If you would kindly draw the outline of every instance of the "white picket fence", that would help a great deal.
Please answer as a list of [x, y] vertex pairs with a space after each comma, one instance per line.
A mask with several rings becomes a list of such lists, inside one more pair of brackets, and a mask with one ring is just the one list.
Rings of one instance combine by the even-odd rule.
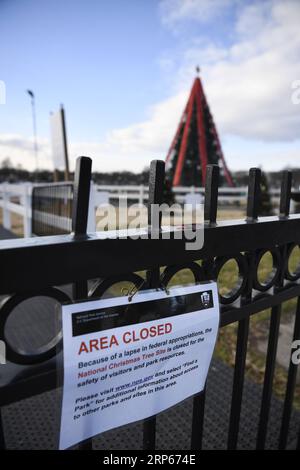
[[[98, 191], [105, 191], [109, 193], [109, 199], [123, 199], [138, 201], [139, 205], [148, 201], [148, 186], [138, 185], [100, 185], [96, 187]], [[218, 199], [220, 203], [233, 204], [245, 204], [247, 196], [247, 187], [231, 188], [233, 187], [221, 187], [219, 190], [219, 197]], [[199, 194], [203, 196], [206, 188], [193, 186], [189, 187], [178, 186], [171, 189], [175, 195], [177, 202], [182, 203], [186, 202], [186, 196], [189, 194]]]
[[[12, 226], [12, 214], [17, 214], [22, 217], [23, 223], [23, 231], [24, 237], [32, 237], [32, 192], [34, 187], [39, 186], [44, 186], [44, 184], [34, 184], [30, 183], [12, 184], [5, 183], [0, 185], [0, 207], [2, 210], [2, 226], [8, 230], [11, 230]], [[104, 191], [99, 191], [95, 185], [91, 185], [90, 199], [87, 232], [96, 232], [96, 209], [102, 204], [107, 204], [109, 201], [109, 194]], [[62, 229], [64, 228], [64, 222], [62, 217], [56, 216], [53, 214], [51, 221], [52, 224]], [[49, 221], [50, 214], [47, 215]]]
[[[109, 197], [109, 201], [126, 199], [129, 201], [134, 201], [144, 205], [148, 200], [148, 186], [140, 185], [95, 185], [96, 191], [103, 191], [108, 193]], [[248, 189], [246, 185], [241, 187], [220, 187], [218, 191], [218, 204], [226, 206], [245, 206], [247, 201], [247, 193]], [[174, 194], [175, 194], [176, 202], [183, 204], [187, 202], [187, 196], [195, 194], [204, 197], [205, 189], [204, 187], [188, 187], [179, 186], [171, 188]], [[270, 193], [273, 205], [278, 207], [280, 195], [280, 188], [276, 189], [270, 189]], [[293, 206], [293, 201], [291, 201], [291, 205]]]
[[11, 230], [12, 224], [11, 216], [13, 213], [22, 216], [23, 222], [23, 229], [24, 237], [31, 237], [31, 198], [33, 185], [31, 183], [13, 184], [4, 183], [0, 185], [0, 207], [2, 210], [2, 226], [8, 230]]
[[[45, 186], [28, 183], [12, 184], [4, 183], [0, 185], [0, 207], [2, 210], [2, 223], [4, 228], [11, 231], [12, 223], [11, 216], [13, 213], [22, 216], [24, 237], [29, 237], [32, 235], [31, 230], [31, 206], [32, 191], [35, 186]], [[101, 205], [126, 199], [128, 200], [128, 204], [135, 202], [142, 205], [146, 203], [148, 199], [148, 187], [143, 185], [96, 185], [92, 184], [91, 188], [90, 203], [90, 208], [88, 220], [88, 232], [92, 232], [96, 231], [96, 209]], [[231, 188], [222, 186], [219, 190], [219, 204], [229, 207], [245, 206], [247, 197], [247, 187]], [[177, 187], [173, 189], [177, 202], [182, 203], [187, 202], [189, 196], [194, 195], [204, 195], [204, 188], [188, 187]], [[279, 189], [274, 189], [270, 191], [272, 198], [272, 202], [276, 205], [279, 200]], [[60, 222], [58, 221], [58, 227], [60, 228]]]

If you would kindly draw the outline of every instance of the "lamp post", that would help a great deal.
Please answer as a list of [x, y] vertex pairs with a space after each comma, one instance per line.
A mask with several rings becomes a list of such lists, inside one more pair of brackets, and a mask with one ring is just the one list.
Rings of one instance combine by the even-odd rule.
[[27, 90], [27, 92], [31, 99], [32, 113], [33, 126], [34, 142], [34, 150], [36, 165], [36, 179], [38, 179], [38, 148], [37, 141], [36, 122], [36, 117], [35, 102], [35, 98], [34, 94], [31, 90]]

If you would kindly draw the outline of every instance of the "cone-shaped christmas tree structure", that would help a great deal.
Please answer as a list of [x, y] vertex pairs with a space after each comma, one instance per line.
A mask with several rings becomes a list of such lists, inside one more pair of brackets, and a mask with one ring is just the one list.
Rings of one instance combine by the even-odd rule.
[[203, 90], [201, 82], [198, 76], [194, 82], [188, 101], [182, 116], [176, 133], [168, 153], [166, 160], [166, 170], [167, 176], [172, 186], [204, 186], [205, 178], [207, 164], [218, 164], [220, 168], [220, 185], [233, 186], [232, 177], [226, 165], [217, 131], [205, 96]]

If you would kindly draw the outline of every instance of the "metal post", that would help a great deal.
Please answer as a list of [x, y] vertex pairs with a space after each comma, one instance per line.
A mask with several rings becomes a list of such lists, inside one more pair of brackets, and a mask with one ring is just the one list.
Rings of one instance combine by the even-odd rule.
[[[272, 394], [274, 375], [276, 364], [276, 357], [279, 333], [281, 312], [281, 303], [272, 307], [271, 314], [269, 333], [264, 382], [259, 421], [257, 439], [257, 450], [264, 450], [266, 442]], [[283, 174], [281, 188], [279, 210], [279, 217], [283, 220], [289, 217], [291, 189], [292, 175], [290, 171], [286, 171]], [[275, 293], [284, 286], [284, 277], [285, 273], [282, 269], [274, 288], [274, 293]], [[287, 247], [285, 245], [279, 248], [281, 253], [282, 259], [287, 259]]]
[[[163, 192], [165, 176], [165, 163], [160, 160], [153, 160], [150, 165], [149, 184], [148, 214], [148, 219], [149, 229], [152, 229], [153, 204], [161, 204], [163, 201]], [[155, 450], [156, 426], [156, 416], [154, 416], [144, 422], [143, 437], [143, 450]], [[160, 278], [160, 270], [158, 266], [157, 268], [147, 271], [146, 275], [147, 277], [147, 284], [149, 288], [153, 288], [158, 287]], [[160, 230], [161, 222], [161, 216], [159, 219], [159, 227], [154, 227]]]
[[[245, 371], [250, 319], [248, 316], [238, 321], [238, 327], [236, 347], [236, 352], [233, 383], [228, 440], [228, 450], [235, 450], [237, 447], [239, 431], [243, 392]], [[255, 168], [251, 168], [249, 172], [248, 194], [247, 205], [247, 223], [256, 223], [258, 216], [261, 195], [260, 184], [261, 173], [260, 169]], [[253, 277], [255, 269], [255, 252], [248, 252], [246, 255], [248, 260], [249, 272], [247, 284], [244, 295], [242, 296], [241, 303], [243, 305], [250, 304], [252, 297]]]
[[86, 236], [88, 217], [90, 194], [91, 178], [91, 174], [92, 160], [88, 157], [78, 157], [76, 163], [75, 177], [74, 184], [73, 209], [72, 218], [72, 230], [75, 237], [79, 237]]
[[67, 138], [66, 127], [65, 118], [65, 114], [64, 109], [62, 104], [61, 106], [61, 119], [62, 123], [63, 143], [64, 147], [65, 167], [65, 181], [69, 181], [70, 176], [69, 175], [69, 162], [68, 155]]
[[9, 208], [8, 206], [10, 201], [9, 189], [9, 185], [8, 184], [4, 184], [3, 187], [3, 226], [5, 229], [10, 230], [11, 228], [11, 220]]
[[206, 171], [205, 195], [204, 212], [204, 221], [210, 225], [215, 225], [217, 217], [218, 195], [219, 173], [219, 169], [218, 165], [208, 165]]
[[31, 98], [32, 113], [33, 127], [34, 145], [34, 149], [36, 164], [36, 181], [38, 178], [39, 165], [38, 158], [38, 154], [37, 135], [36, 116], [35, 101], [35, 97], [34, 93], [30, 90], [27, 90], [27, 92]]
[[[207, 165], [206, 172], [205, 186], [204, 215], [205, 223], [210, 226], [216, 226], [218, 200], [219, 176], [219, 169], [218, 165]], [[191, 450], [201, 450], [202, 446], [204, 422], [206, 391], [206, 384], [204, 390], [193, 398], [193, 404], [192, 429], [191, 440]], [[205, 277], [207, 280], [212, 278], [209, 266], [213, 264], [213, 259], [207, 259], [203, 266], [205, 270]]]
[[[88, 157], [79, 157], [76, 162], [74, 189], [72, 223], [72, 227], [74, 238], [82, 238], [86, 237], [89, 208], [90, 190], [91, 174], [92, 160]], [[73, 296], [74, 300], [79, 300], [86, 299], [88, 295], [88, 281], [78, 281], [73, 284]], [[78, 446], [80, 450], [92, 450], [92, 439], [88, 439]]]

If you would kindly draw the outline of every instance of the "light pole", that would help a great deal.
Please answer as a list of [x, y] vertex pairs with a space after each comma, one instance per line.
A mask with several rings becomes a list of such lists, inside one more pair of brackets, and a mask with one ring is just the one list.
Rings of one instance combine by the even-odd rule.
[[36, 122], [36, 117], [35, 102], [35, 98], [34, 94], [31, 90], [27, 90], [27, 92], [31, 99], [32, 113], [33, 124], [34, 144], [34, 149], [36, 164], [36, 179], [38, 179], [38, 148], [37, 141]]

